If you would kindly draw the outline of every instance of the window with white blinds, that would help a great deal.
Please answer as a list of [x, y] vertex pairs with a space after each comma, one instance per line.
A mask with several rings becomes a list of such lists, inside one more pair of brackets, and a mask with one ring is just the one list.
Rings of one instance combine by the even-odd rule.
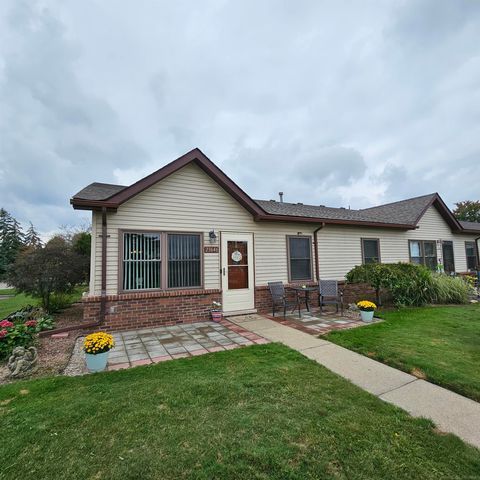
[[[123, 232], [123, 290], [175, 289], [180, 288], [200, 288], [202, 284], [201, 279], [201, 234], [187, 233], [188, 234], [152, 232]], [[162, 252], [167, 257], [162, 259]]]
[[156, 233], [124, 233], [123, 240], [123, 290], [132, 290], [157, 289], [161, 287], [161, 235]]
[[195, 234], [168, 234], [168, 288], [200, 287], [201, 283], [201, 268], [200, 245], [200, 236]]

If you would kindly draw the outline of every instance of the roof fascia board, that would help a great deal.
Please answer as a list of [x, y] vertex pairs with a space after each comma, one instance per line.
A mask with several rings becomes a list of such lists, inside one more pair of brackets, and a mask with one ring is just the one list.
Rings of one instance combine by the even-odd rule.
[[207, 157], [197, 148], [175, 160], [167, 165], [102, 201], [93, 201], [71, 198], [71, 204], [76, 208], [91, 206], [91, 207], [104, 206], [116, 208], [131, 198], [147, 189], [156, 183], [168, 177], [190, 163], [194, 163], [198, 166], [228, 193], [253, 215], [261, 215], [267, 213], [255, 202], [237, 185]]
[[395, 224], [380, 222], [374, 222], [351, 220], [331, 219], [311, 217], [306, 217], [283, 215], [267, 214], [254, 217], [256, 221], [282, 221], [287, 222], [310, 223], [319, 223], [332, 224], [347, 225], [362, 226], [384, 228], [393, 228], [405, 230], [416, 229], [416, 225], [406, 224]]
[[422, 211], [415, 221], [415, 225], [417, 225], [428, 209], [433, 205], [453, 231], [458, 231], [460, 232], [465, 230], [458, 221], [445, 203], [437, 192], [435, 194], [424, 209]]

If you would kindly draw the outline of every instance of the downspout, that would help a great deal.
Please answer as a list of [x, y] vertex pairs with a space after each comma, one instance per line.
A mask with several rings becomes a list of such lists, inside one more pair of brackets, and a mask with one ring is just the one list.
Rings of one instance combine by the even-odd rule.
[[107, 278], [106, 280], [107, 266], [107, 214], [106, 207], [102, 207], [102, 228], [101, 257], [101, 290], [100, 311], [100, 315], [99, 324], [103, 323], [105, 319], [106, 309], [106, 286]]
[[102, 207], [102, 212], [101, 255], [101, 288], [100, 311], [100, 316], [98, 321], [85, 324], [72, 325], [52, 330], [46, 330], [39, 332], [39, 336], [50, 336], [54, 334], [67, 332], [75, 330], [95, 328], [103, 323], [105, 319], [106, 309], [106, 278], [107, 264], [106, 266], [107, 258], [107, 212], [106, 207]]
[[319, 261], [318, 242], [318, 231], [322, 229], [325, 225], [325, 223], [322, 223], [319, 227], [315, 229], [313, 233], [314, 237], [314, 251], [315, 261], [316, 279], [318, 283], [320, 279], [319, 265]]

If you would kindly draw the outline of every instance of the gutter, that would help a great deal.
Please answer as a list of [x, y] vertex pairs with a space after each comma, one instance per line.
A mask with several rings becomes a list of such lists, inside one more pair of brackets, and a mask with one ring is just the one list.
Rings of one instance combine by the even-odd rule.
[[319, 265], [319, 261], [318, 242], [318, 231], [324, 228], [325, 224], [326, 223], [322, 223], [319, 227], [315, 229], [313, 233], [314, 239], [314, 251], [315, 261], [316, 279], [318, 283], [320, 279]]
[[54, 334], [67, 332], [75, 330], [94, 328], [104, 323], [106, 312], [106, 273], [107, 251], [107, 208], [102, 206], [102, 227], [101, 240], [102, 238], [101, 247], [101, 288], [100, 311], [100, 317], [98, 321], [92, 323], [72, 325], [69, 326], [51, 330], [39, 332], [39, 337], [50, 336]]

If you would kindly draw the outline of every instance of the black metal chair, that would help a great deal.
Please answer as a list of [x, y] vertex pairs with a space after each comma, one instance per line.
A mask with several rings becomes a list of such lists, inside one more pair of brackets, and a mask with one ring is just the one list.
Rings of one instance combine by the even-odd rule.
[[319, 303], [320, 313], [323, 313], [323, 306], [330, 305], [336, 305], [336, 312], [338, 313], [340, 307], [342, 316], [344, 307], [343, 300], [343, 292], [339, 289], [337, 280], [319, 280]]
[[295, 308], [297, 304], [296, 302], [291, 302], [287, 300], [285, 289], [283, 282], [279, 281], [280, 282], [269, 282], [268, 285], [272, 299], [272, 313], [275, 317], [276, 307], [278, 306], [283, 307], [283, 315], [285, 319], [286, 314], [286, 310], [291, 307]]

